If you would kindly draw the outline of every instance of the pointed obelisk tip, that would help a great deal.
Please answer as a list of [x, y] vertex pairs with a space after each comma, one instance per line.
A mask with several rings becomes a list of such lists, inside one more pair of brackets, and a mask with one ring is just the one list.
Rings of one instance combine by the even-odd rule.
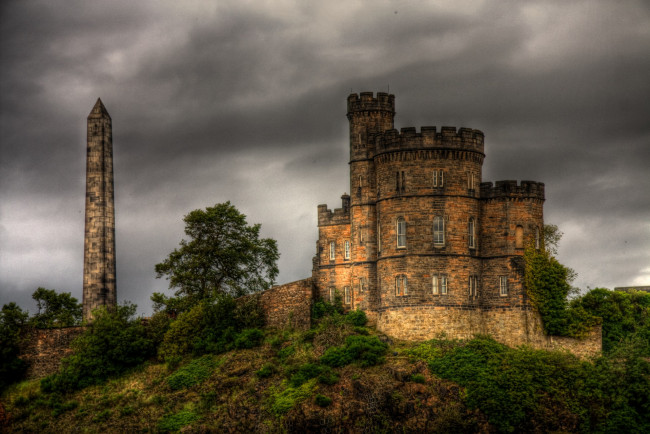
[[98, 98], [95, 104], [88, 117], [89, 118], [97, 118], [108, 117], [110, 120], [110, 116], [103, 103], [100, 98]]

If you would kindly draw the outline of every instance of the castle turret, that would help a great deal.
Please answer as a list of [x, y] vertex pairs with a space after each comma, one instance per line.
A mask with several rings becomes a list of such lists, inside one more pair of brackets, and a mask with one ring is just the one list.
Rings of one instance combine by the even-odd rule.
[[87, 119], [87, 162], [86, 185], [84, 260], [83, 297], [83, 320], [91, 320], [93, 310], [101, 306], [114, 307], [116, 303], [115, 236], [112, 134], [112, 120], [101, 100], [98, 99]]

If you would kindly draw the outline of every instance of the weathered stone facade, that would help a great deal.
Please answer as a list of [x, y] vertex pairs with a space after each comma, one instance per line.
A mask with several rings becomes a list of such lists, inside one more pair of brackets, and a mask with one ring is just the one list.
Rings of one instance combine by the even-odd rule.
[[24, 343], [20, 353], [20, 358], [28, 363], [27, 378], [40, 378], [54, 373], [59, 369], [62, 359], [66, 356], [72, 353], [71, 345], [72, 341], [84, 331], [84, 327], [65, 327], [67, 328], [44, 329], [33, 329], [29, 328], [25, 330]]
[[503, 342], [514, 345], [527, 343], [546, 348], [552, 347], [542, 330], [539, 315], [531, 309], [524, 287], [523, 244], [532, 242], [539, 246], [543, 225], [544, 183], [529, 181], [512, 181], [482, 182], [482, 166], [484, 158], [484, 134], [478, 130], [450, 127], [431, 127], [394, 129], [395, 101], [393, 95], [365, 93], [349, 95], [347, 102], [347, 115], [350, 125], [350, 194], [342, 195], [342, 207], [332, 211], [325, 205], [318, 205], [319, 236], [312, 274], [316, 294], [326, 300], [340, 295], [346, 309], [363, 309], [381, 331], [398, 338], [413, 340], [429, 339], [442, 335], [452, 338], [468, 338], [477, 333], [488, 333]]
[[112, 132], [112, 120], [101, 100], [98, 99], [87, 119], [87, 156], [84, 257], [83, 296], [83, 320], [91, 319], [91, 312], [101, 306], [116, 306], [115, 237]]
[[279, 329], [286, 328], [293, 328], [299, 330], [307, 330], [311, 325], [311, 311], [313, 296], [313, 286], [311, 277], [303, 280], [293, 282], [286, 284], [272, 287], [272, 288], [259, 294], [259, 300], [264, 311], [266, 326]]

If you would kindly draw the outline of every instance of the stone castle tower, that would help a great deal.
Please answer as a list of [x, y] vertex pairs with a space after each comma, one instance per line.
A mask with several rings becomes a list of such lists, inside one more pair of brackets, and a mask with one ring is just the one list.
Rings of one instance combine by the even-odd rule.
[[112, 119], [99, 98], [87, 119], [87, 156], [85, 222], [83, 300], [83, 320], [91, 320], [93, 310], [101, 306], [115, 307], [116, 303], [115, 231], [114, 202], [112, 136]]
[[480, 130], [450, 127], [430, 127], [394, 129], [395, 103], [394, 94], [364, 92], [348, 96], [347, 103], [350, 137], [350, 194], [342, 195], [342, 207], [331, 212], [326, 205], [318, 205], [319, 237], [312, 278], [317, 294], [326, 300], [340, 295], [345, 309], [363, 309], [382, 331], [397, 338], [412, 339], [430, 339], [442, 334], [454, 338], [465, 338], [477, 333], [485, 333], [525, 342], [530, 327], [540, 325], [531, 310], [524, 286], [523, 265], [524, 246], [528, 242], [539, 245], [543, 222], [544, 184], [531, 181], [512, 181], [482, 182], [482, 166], [484, 159], [484, 135]]

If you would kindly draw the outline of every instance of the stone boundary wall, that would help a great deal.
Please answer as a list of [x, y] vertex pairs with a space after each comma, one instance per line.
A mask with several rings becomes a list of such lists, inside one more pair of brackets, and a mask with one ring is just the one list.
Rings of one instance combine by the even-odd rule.
[[56, 372], [60, 366], [62, 358], [72, 353], [71, 345], [72, 341], [84, 331], [85, 327], [80, 326], [76, 327], [72, 327], [48, 329], [26, 329], [24, 337], [24, 343], [21, 349], [19, 357], [28, 363], [28, 369], [26, 374], [26, 378], [30, 379], [43, 377]]
[[259, 299], [265, 314], [266, 326], [273, 328], [292, 328], [300, 330], [306, 330], [310, 328], [311, 324], [311, 311], [313, 299], [313, 289], [312, 278], [308, 278], [301, 280], [292, 282], [281, 285], [275, 286], [270, 289], [259, 294]]
[[401, 308], [390, 308], [377, 311], [373, 316], [376, 322], [377, 329], [394, 338], [412, 341], [422, 341], [436, 338], [459, 339], [470, 339], [477, 334], [489, 334], [497, 341], [512, 347], [527, 345], [537, 349], [568, 351], [581, 358], [588, 358], [600, 355], [602, 348], [602, 326], [594, 327], [584, 339], [544, 335], [541, 318], [537, 312], [530, 310], [506, 309], [496, 309], [484, 311], [477, 309], [458, 309], [433, 306], [414, 306]]

